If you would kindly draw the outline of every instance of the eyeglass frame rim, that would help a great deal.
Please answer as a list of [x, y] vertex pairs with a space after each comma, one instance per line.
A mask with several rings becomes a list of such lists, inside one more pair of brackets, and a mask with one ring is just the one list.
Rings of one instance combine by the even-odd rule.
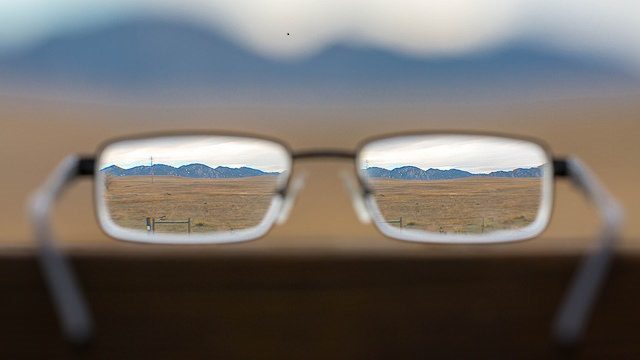
[[[556, 345], [564, 349], [574, 349], [582, 339], [593, 309], [603, 288], [615, 253], [615, 244], [619, 239], [625, 216], [624, 209], [587, 165], [576, 156], [572, 155], [564, 158], [552, 158], [553, 180], [562, 177], [569, 179], [595, 206], [602, 224], [594, 246], [584, 257], [567, 290], [552, 321], [552, 337]], [[28, 203], [29, 211], [39, 251], [39, 260], [66, 337], [75, 346], [86, 346], [93, 336], [93, 326], [89, 309], [69, 263], [62, 252], [56, 246], [52, 230], [50, 214], [56, 200], [70, 183], [77, 178], [94, 174], [95, 158], [91, 157], [84, 158], [74, 154], [66, 157], [47, 178], [45, 182], [35, 190]], [[340, 153], [339, 157], [349, 157], [344, 150], [328, 151], [333, 154]], [[469, 131], [454, 131], [450, 133], [482, 133]], [[537, 139], [530, 139], [534, 143], [545, 144]], [[505, 135], [503, 137], [518, 139], [518, 136]]]
[[[385, 232], [378, 223], [374, 222], [374, 227], [383, 236], [393, 240], [412, 243], [438, 245], [495, 245], [517, 243], [535, 238], [544, 232], [548, 227], [553, 215], [555, 207], [556, 191], [555, 178], [566, 176], [566, 172], [563, 168], [565, 160], [555, 158], [548, 144], [540, 139], [529, 136], [491, 131], [469, 130], [414, 130], [380, 134], [366, 137], [358, 142], [354, 150], [350, 150], [335, 148], [313, 148], [294, 151], [288, 143], [279, 138], [270, 136], [236, 131], [198, 130], [178, 130], [174, 131], [165, 131], [149, 132], [111, 138], [100, 143], [94, 155], [80, 158], [79, 175], [95, 177], [99, 172], [99, 160], [106, 148], [118, 142], [159, 138], [165, 137], [214, 136], [224, 136], [268, 141], [281, 146], [288, 155], [290, 162], [289, 173], [285, 182], [276, 191], [276, 196], [280, 196], [284, 200], [290, 187], [293, 176], [293, 165], [295, 160], [306, 159], [347, 159], [354, 162], [354, 172], [362, 193], [362, 200], [366, 202], [368, 197], [373, 191], [358, 169], [359, 157], [363, 148], [371, 143], [382, 140], [400, 137], [432, 135], [440, 135], [483, 136], [525, 141], [535, 144], [542, 149], [549, 163], [552, 175], [549, 183], [550, 189], [549, 209], [548, 216], [543, 227], [536, 234], [512, 240], [485, 242], [459, 242], [417, 241], [395, 237]], [[160, 242], [133, 240], [122, 238], [108, 232], [100, 216], [102, 212], [98, 207], [98, 182], [94, 181], [92, 189], [94, 216], [102, 232], [112, 239], [128, 243], [171, 246], [180, 244], [175, 242]], [[266, 229], [256, 236], [247, 239], [215, 242], [211, 241], [200, 241], [181, 244], [183, 245], [226, 245], [249, 242], [260, 239], [268, 235], [278, 222], [272, 218]], [[367, 205], [367, 211], [372, 211]]]

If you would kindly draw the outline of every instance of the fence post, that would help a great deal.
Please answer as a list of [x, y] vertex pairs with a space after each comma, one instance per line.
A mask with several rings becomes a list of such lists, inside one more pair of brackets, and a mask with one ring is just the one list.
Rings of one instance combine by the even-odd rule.
[[187, 221], [188, 227], [188, 233], [190, 236], [191, 230], [191, 218], [188, 218], [188, 223]]

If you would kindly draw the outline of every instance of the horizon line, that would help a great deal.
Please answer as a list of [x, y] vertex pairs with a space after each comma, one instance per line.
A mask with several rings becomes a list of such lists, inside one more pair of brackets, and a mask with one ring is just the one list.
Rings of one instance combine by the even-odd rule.
[[395, 167], [391, 169], [380, 166], [372, 166], [365, 168], [360, 169], [365, 171], [369, 169], [375, 168], [384, 170], [391, 171], [406, 167], [413, 167], [418, 169], [422, 171], [434, 170], [447, 171], [452, 170], [456, 170], [465, 172], [469, 173], [473, 175], [483, 175], [501, 171], [513, 171], [519, 169], [529, 170], [528, 169], [540, 168], [547, 163], [542, 164], [537, 166], [525, 167], [516, 167], [509, 170], [494, 170], [486, 172], [482, 172], [476, 173], [458, 168], [453, 167], [447, 169], [435, 168], [431, 167], [427, 169], [424, 169], [414, 165], [406, 165]]
[[239, 167], [232, 167], [223, 165], [219, 165], [215, 167], [210, 166], [206, 164], [198, 162], [193, 163], [185, 164], [176, 166], [161, 163], [157, 163], [152, 165], [137, 165], [127, 168], [119, 166], [120, 165], [113, 164], [100, 168], [99, 171], [102, 171], [111, 167], [116, 167], [123, 170], [130, 170], [134, 168], [141, 167], [150, 167], [158, 165], [162, 165], [176, 169], [186, 166], [195, 165], [200, 165], [205, 166], [212, 169], [224, 168], [235, 169], [247, 168], [249, 169], [256, 170], [267, 173], [280, 173], [283, 171], [267, 171], [252, 167], [244, 165]]

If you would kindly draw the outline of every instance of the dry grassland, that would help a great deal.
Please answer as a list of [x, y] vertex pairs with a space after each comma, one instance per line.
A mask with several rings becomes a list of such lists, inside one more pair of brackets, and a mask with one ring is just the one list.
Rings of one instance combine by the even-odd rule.
[[[238, 179], [198, 179], [169, 176], [156, 176], [152, 183], [151, 176], [128, 176], [124, 177], [107, 177], [106, 205], [114, 221], [125, 228], [146, 230], [146, 218], [156, 218], [155, 232], [187, 233], [187, 224], [166, 224], [162, 221], [182, 221], [191, 220], [191, 231], [197, 233], [249, 228], [257, 225], [265, 215], [275, 191], [277, 178], [270, 176], [254, 177]], [[438, 232], [455, 232], [476, 233], [489, 232], [494, 230], [525, 227], [535, 219], [540, 201], [540, 179], [471, 178], [467, 179], [429, 181], [374, 179], [372, 184], [377, 202], [385, 219], [391, 221], [390, 225]], [[403, 223], [395, 222], [401, 218]]]
[[[146, 217], [155, 218], [157, 222], [164, 221], [183, 221], [191, 218], [191, 231], [198, 233], [249, 228], [257, 225], [265, 215], [275, 191], [278, 177], [272, 176], [264, 176], [234, 179], [201, 179], [170, 176], [154, 176], [153, 183], [150, 176], [107, 177], [105, 196], [107, 207], [114, 221], [123, 227], [133, 229], [146, 230]], [[187, 224], [156, 224], [156, 232], [170, 232], [187, 233]]]
[[[437, 232], [453, 232], [476, 233], [488, 232], [501, 229], [523, 228], [535, 220], [540, 202], [541, 178], [468, 178], [464, 179], [428, 181], [376, 179], [371, 182], [377, 203], [385, 220], [397, 221], [402, 217], [402, 226], [406, 228], [422, 229]], [[394, 226], [400, 226], [399, 222], [390, 222]]]

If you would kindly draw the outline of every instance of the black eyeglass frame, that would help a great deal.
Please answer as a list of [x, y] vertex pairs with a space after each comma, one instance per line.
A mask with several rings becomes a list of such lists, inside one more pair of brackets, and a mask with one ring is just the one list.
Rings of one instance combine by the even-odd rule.
[[[578, 344], [581, 339], [592, 309], [608, 273], [624, 215], [622, 209], [586, 165], [576, 157], [560, 158], [554, 157], [546, 144], [536, 139], [492, 132], [458, 131], [419, 131], [388, 134], [368, 138], [361, 142], [354, 151], [335, 149], [312, 149], [292, 151], [288, 144], [276, 139], [248, 134], [229, 132], [193, 131], [189, 132], [168, 132], [118, 138], [103, 143], [99, 148], [96, 156], [82, 156], [72, 155], [66, 158], [33, 195], [29, 204], [31, 220], [39, 246], [39, 257], [44, 274], [66, 337], [74, 344], [84, 344], [92, 338], [93, 324], [88, 306], [67, 259], [55, 244], [50, 223], [50, 212], [56, 199], [75, 178], [96, 175], [97, 158], [108, 145], [125, 140], [145, 139], [164, 136], [212, 135], [241, 137], [271, 141], [280, 145], [287, 151], [292, 161], [306, 159], [325, 159], [329, 158], [353, 160], [357, 165], [358, 156], [364, 146], [374, 141], [401, 136], [430, 135], [468, 135], [487, 136], [528, 141], [540, 146], [551, 160], [554, 178], [570, 178], [598, 208], [603, 223], [596, 247], [584, 258], [557, 312], [552, 325], [552, 334], [556, 343], [570, 347]], [[355, 171], [363, 196], [369, 196], [372, 191], [356, 167]], [[282, 196], [286, 196], [291, 180], [290, 175], [286, 182], [277, 192]]]

